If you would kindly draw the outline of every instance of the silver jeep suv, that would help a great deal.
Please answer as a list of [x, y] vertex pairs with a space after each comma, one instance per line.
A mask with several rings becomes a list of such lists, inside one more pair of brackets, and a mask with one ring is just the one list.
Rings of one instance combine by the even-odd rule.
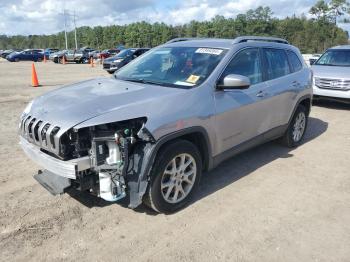
[[283, 39], [260, 37], [239, 37], [233, 40], [215, 39], [175, 39], [153, 49], [116, 72], [112, 78], [100, 78], [62, 87], [37, 98], [28, 104], [20, 119], [20, 143], [27, 156], [43, 167], [34, 178], [54, 195], [73, 190], [87, 191], [109, 201], [116, 201], [126, 196], [130, 208], [135, 208], [143, 202], [158, 212], [171, 213], [186, 205], [198, 186], [202, 172], [212, 169], [227, 158], [262, 143], [279, 138], [288, 148], [300, 145], [306, 129], [312, 96], [312, 73], [304, 63], [299, 50]]

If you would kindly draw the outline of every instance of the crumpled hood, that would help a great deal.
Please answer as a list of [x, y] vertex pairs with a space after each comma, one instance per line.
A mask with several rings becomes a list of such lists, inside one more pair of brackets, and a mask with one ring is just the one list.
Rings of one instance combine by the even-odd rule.
[[[131, 116], [138, 115], [138, 117], [146, 116], [146, 108], [151, 105], [153, 106], [159, 103], [164, 103], [173, 97], [186, 91], [182, 89], [134, 83], [118, 80], [111, 78], [100, 78], [69, 85], [68, 85], [47, 93], [35, 99], [28, 114], [36, 118], [58, 126], [62, 129], [67, 130], [72, 127], [89, 119], [114, 111], [116, 115], [116, 121], [128, 119]], [[118, 115], [118, 110], [124, 111], [123, 115]]]
[[313, 72], [315, 77], [325, 78], [338, 79], [350, 79], [350, 67], [329, 66], [327, 66], [313, 65], [311, 68]]

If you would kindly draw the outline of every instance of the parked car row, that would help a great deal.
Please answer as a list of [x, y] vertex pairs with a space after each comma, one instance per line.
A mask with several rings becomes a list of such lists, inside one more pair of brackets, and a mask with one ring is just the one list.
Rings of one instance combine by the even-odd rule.
[[27, 50], [18, 49], [0, 50], [0, 56], [3, 58], [8, 60], [12, 62], [25, 61], [42, 61], [44, 58], [49, 59], [55, 62], [59, 62], [65, 55], [66, 61], [71, 62], [81, 63], [89, 61], [90, 58], [97, 59], [105, 59], [115, 55], [125, 48], [106, 49], [102, 51], [98, 50], [88, 47], [84, 47], [77, 50], [60, 50], [56, 48], [36, 49], [25, 49]]
[[[111, 74], [149, 50], [149, 48], [123, 48], [106, 49], [102, 51], [87, 47], [84, 47], [78, 50], [59, 50], [54, 48], [38, 49], [28, 49], [24, 50], [18, 49], [0, 50], [0, 56], [12, 62], [25, 61], [31, 61], [40, 62], [45, 58], [57, 63], [62, 63], [63, 58], [66, 62], [81, 63], [87, 63], [91, 59], [103, 59], [103, 69]], [[314, 81], [313, 86], [315, 99], [324, 97], [340, 99], [349, 102], [350, 98], [350, 45], [344, 46], [339, 46], [328, 49], [324, 54], [304, 54], [303, 57], [306, 64], [310, 66], [314, 74]]]

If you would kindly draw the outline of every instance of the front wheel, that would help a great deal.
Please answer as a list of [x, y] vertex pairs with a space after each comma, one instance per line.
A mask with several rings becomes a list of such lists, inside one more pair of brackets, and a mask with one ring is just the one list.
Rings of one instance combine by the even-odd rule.
[[152, 169], [150, 184], [144, 200], [144, 203], [156, 211], [162, 213], [172, 213], [184, 207], [190, 200], [200, 181], [202, 170], [202, 162], [200, 154], [197, 148], [190, 142], [184, 140], [180, 140], [167, 145], [158, 154], [158, 155]]
[[294, 114], [290, 123], [289, 124], [288, 128], [284, 135], [281, 139], [282, 144], [288, 147], [292, 148], [300, 145], [305, 134], [305, 133], [307, 126], [308, 120], [308, 116], [306, 108], [302, 105], [299, 105]]

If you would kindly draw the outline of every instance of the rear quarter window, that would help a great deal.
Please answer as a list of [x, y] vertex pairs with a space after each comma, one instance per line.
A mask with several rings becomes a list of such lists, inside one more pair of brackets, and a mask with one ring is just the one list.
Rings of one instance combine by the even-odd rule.
[[302, 68], [303, 67], [301, 62], [298, 56], [292, 51], [289, 51], [288, 49], [287, 53], [289, 60], [290, 63], [292, 68], [291, 67], [292, 71], [292, 72], [296, 72], [301, 70]]

